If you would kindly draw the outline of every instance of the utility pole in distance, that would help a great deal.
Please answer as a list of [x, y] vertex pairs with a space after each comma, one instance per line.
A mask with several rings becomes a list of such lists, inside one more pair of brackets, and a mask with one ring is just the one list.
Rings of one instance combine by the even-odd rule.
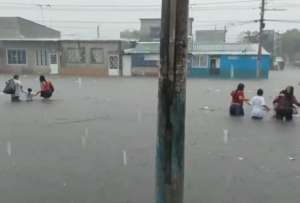
[[156, 203], [183, 203], [184, 177], [184, 153], [185, 139], [186, 85], [186, 78], [188, 54], [188, 22], [189, 0], [162, 0], [161, 38], [160, 47], [160, 62], [161, 64], [159, 80], [159, 92], [158, 115], [157, 145], [156, 158]]
[[259, 78], [261, 77], [262, 69], [262, 49], [263, 33], [265, 26], [265, 0], [261, 0], [261, 12], [260, 21], [259, 38], [258, 56], [257, 59], [257, 68], [256, 75], [257, 73], [257, 78]]

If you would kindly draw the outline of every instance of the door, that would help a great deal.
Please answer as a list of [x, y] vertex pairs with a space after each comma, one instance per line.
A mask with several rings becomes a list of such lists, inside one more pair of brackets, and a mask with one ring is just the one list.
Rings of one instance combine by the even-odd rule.
[[212, 57], [210, 60], [210, 75], [220, 75], [220, 58], [218, 57]]
[[131, 76], [131, 70], [132, 64], [131, 59], [131, 55], [124, 55], [123, 58], [123, 67], [122, 65], [123, 72], [123, 76]]
[[119, 60], [119, 56], [117, 55], [110, 55], [109, 58], [109, 76], [119, 76], [120, 70]]
[[50, 54], [50, 66], [51, 74], [57, 74], [59, 73], [58, 68], [58, 58], [57, 54]]

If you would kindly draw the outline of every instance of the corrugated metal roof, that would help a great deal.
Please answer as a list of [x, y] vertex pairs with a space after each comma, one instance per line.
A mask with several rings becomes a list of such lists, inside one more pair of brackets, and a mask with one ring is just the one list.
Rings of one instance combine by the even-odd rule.
[[46, 38], [44, 39], [51, 38], [60, 38], [60, 32], [51, 28], [20, 17], [0, 17], [0, 39], [33, 39]]
[[[258, 52], [258, 44], [240, 44], [237, 43], [233, 44], [214, 44], [204, 45], [194, 44], [193, 46], [192, 53], [208, 54], [219, 55], [223, 54], [230, 55], [256, 55]], [[271, 55], [264, 49], [263, 48], [262, 53], [264, 55]]]
[[[258, 51], [258, 44], [216, 44], [204, 45], [194, 44], [190, 53], [197, 54], [219, 55], [257, 55]], [[135, 48], [125, 50], [125, 54], [159, 54], [160, 44], [159, 42], [139, 42]], [[270, 55], [264, 48], [261, 54], [266, 55]]]
[[0, 37], [0, 41], [16, 41], [20, 42], [18, 41], [25, 42], [48, 42], [46, 41], [57, 42], [62, 40], [58, 38], [57, 39], [53, 38], [42, 38], [26, 39], [19, 39], [11, 38], [7, 38], [1, 39]]

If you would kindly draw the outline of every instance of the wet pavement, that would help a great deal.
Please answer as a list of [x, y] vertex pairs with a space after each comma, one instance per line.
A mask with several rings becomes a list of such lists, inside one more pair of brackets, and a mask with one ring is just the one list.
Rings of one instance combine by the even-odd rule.
[[[56, 88], [55, 96], [48, 102], [44, 102], [37, 98], [32, 102], [11, 103], [6, 95], [0, 94], [0, 202], [13, 203], [129, 203], [154, 202], [155, 146], [157, 113], [157, 79], [149, 78], [108, 78], [104, 79], [90, 78], [65, 78], [56, 77], [51, 78]], [[263, 121], [253, 121], [248, 117], [250, 108], [246, 107], [247, 117], [235, 119], [228, 117], [229, 93], [241, 81], [192, 79], [188, 81], [187, 98], [186, 147], [185, 192], [185, 203], [283, 203], [300, 203], [300, 119], [296, 118], [292, 123], [274, 121], [270, 112]], [[300, 71], [292, 70], [283, 72], [272, 72], [270, 80], [245, 80], [246, 92], [249, 97], [254, 95], [257, 88], [264, 88], [267, 102], [271, 105], [271, 101], [283, 87], [291, 84], [296, 86], [296, 95], [300, 96]], [[38, 81], [33, 76], [22, 76], [24, 87], [38, 88]], [[1, 75], [0, 84], [3, 84], [7, 76]]]

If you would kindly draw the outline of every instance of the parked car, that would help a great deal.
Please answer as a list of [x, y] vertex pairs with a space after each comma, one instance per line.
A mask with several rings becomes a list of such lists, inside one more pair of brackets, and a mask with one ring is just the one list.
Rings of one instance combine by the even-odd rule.
[[273, 68], [275, 70], [284, 70], [285, 66], [285, 62], [283, 58], [281, 57], [276, 57], [274, 61]]

